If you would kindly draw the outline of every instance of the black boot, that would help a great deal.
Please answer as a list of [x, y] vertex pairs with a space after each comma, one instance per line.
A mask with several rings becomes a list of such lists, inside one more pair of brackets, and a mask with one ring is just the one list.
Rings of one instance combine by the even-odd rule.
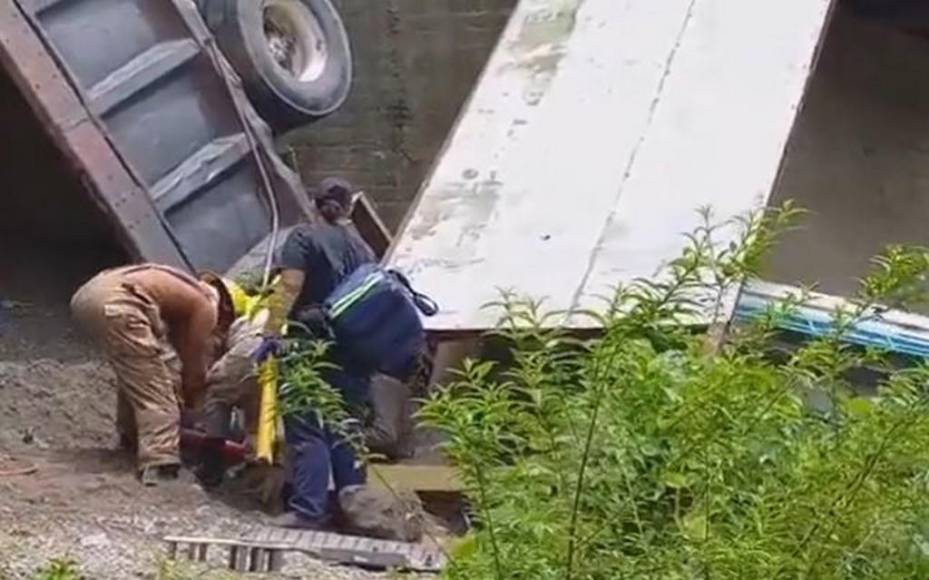
[[196, 475], [202, 486], [207, 489], [212, 489], [220, 486], [223, 482], [227, 466], [223, 454], [225, 443], [225, 439], [210, 439], [205, 442], [201, 455], [200, 463], [196, 471]]

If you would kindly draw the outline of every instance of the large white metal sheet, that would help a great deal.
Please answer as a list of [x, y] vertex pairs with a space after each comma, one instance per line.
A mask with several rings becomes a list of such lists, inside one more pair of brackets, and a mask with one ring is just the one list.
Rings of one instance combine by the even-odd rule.
[[698, 223], [696, 207], [711, 205], [720, 216], [740, 213], [764, 204], [772, 187], [833, 0], [521, 0], [500, 42], [424, 188], [390, 255], [390, 263], [413, 277], [418, 288], [434, 297], [444, 310], [427, 324], [434, 330], [479, 330], [493, 327], [500, 313], [483, 308], [505, 289], [545, 300], [549, 309], [568, 310], [591, 307], [617, 283], [652, 275], [683, 248], [683, 235]]

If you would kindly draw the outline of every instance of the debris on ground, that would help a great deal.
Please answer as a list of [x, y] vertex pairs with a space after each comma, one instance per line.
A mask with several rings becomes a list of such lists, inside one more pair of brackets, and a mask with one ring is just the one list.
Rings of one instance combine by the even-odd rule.
[[[78, 561], [81, 571], [87, 578], [113, 580], [144, 578], [160, 580], [157, 571], [166, 564], [167, 552], [163, 537], [174, 534], [230, 538], [242, 537], [265, 529], [266, 515], [238, 504], [234, 498], [206, 493], [188, 474], [178, 482], [154, 488], [143, 488], [134, 478], [132, 456], [106, 448], [38, 451], [28, 459], [37, 467], [32, 474], [0, 478], [0, 518], [5, 524], [0, 530], [0, 578], [7, 580], [31, 579], [39, 568], [55, 558], [69, 558]], [[286, 557], [282, 577], [328, 580], [363, 580], [388, 577], [358, 569], [339, 568], [302, 556]], [[208, 568], [227, 569], [222, 553], [216, 552], [207, 563]]]
[[[114, 424], [115, 390], [113, 374], [71, 324], [64, 296], [52, 296], [43, 302], [37, 295], [28, 309], [5, 310], [0, 335], [0, 473], [0, 555], [0, 580], [34, 579], [37, 571], [55, 562], [75, 561], [74, 567], [86, 578], [103, 580], [185, 578], [228, 578], [227, 568], [220, 555], [189, 574], [171, 572], [181, 564], [167, 563], [164, 537], [173, 534], [236, 538], [262, 529], [267, 516], [232, 496], [206, 493], [186, 471], [180, 481], [157, 488], [143, 488], [135, 478], [133, 457], [118, 450]], [[304, 556], [288, 557], [281, 577], [321, 580], [363, 580], [389, 577], [359, 569], [335, 567]]]

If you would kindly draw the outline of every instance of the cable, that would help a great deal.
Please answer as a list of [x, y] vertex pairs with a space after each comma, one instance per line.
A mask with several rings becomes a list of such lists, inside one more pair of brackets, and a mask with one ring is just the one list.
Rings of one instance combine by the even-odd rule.
[[280, 212], [277, 200], [265, 162], [258, 148], [258, 144], [251, 125], [237, 98], [237, 92], [233, 84], [221, 53], [215, 44], [215, 39], [210, 35], [203, 44], [223, 79], [232, 101], [249, 146], [258, 169], [271, 214], [271, 233], [263, 267], [262, 284], [264, 290], [270, 285], [271, 272], [274, 252], [276, 247], [280, 229]]

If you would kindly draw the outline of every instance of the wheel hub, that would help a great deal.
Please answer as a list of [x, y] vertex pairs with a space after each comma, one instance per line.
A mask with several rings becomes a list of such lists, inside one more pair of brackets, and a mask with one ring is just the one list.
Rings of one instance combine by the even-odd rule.
[[268, 52], [280, 69], [300, 82], [310, 82], [320, 77], [325, 69], [328, 53], [328, 49], [320, 24], [310, 9], [301, 0], [266, 0], [263, 9], [264, 31]]

